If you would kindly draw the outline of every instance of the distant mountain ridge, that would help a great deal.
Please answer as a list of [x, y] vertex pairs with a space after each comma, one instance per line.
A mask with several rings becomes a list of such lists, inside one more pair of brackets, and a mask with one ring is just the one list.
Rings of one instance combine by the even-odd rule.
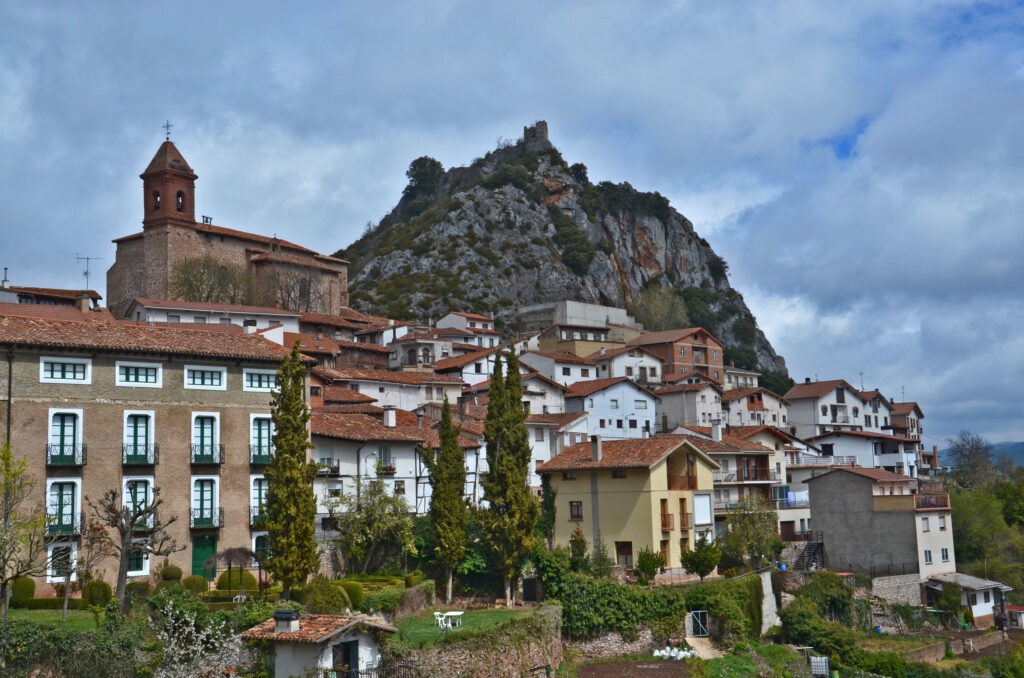
[[[992, 456], [995, 458], [1002, 454], [1008, 454], [1014, 461], [1015, 465], [1020, 466], [1024, 466], [1024, 442], [1003, 442], [992, 444]], [[950, 465], [949, 452], [949, 448], [940, 450], [940, 457], [942, 465]]]
[[522, 328], [516, 313], [521, 306], [566, 299], [646, 311], [646, 316], [676, 326], [704, 326], [732, 350], [730, 357], [739, 366], [773, 372], [788, 379], [785, 363], [759, 328], [741, 294], [729, 285], [726, 263], [661, 194], [636, 191], [630, 184], [592, 183], [583, 164], [569, 165], [548, 139], [546, 122], [527, 127], [518, 143], [502, 145], [466, 167], [444, 169], [432, 158], [419, 158], [410, 165], [410, 184], [394, 209], [376, 226], [336, 255], [350, 261], [349, 280], [351, 306], [368, 313], [425, 321], [438, 318], [451, 309], [493, 314], [502, 330], [514, 335]]

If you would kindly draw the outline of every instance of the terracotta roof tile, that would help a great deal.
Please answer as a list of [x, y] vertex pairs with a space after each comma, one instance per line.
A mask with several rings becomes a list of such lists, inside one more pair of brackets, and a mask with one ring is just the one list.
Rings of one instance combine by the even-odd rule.
[[589, 415], [585, 412], [573, 412], [569, 413], [530, 414], [526, 418], [526, 423], [551, 424], [559, 428], [572, 424]]
[[357, 403], [353, 404], [330, 404], [312, 408], [316, 411], [328, 413], [353, 414], [365, 414], [380, 419], [384, 411], [383, 407], [368, 403]]
[[705, 329], [700, 327], [658, 331], [654, 332], [644, 332], [636, 338], [629, 341], [626, 345], [645, 345], [677, 342], [696, 334], [703, 332], [713, 341], [720, 346], [721, 344], [712, 334]]
[[590, 365], [596, 365], [595, 361], [592, 356], [585, 358], [566, 351], [545, 352], [533, 350], [525, 353], [519, 359], [528, 358], [531, 354], [548, 358], [558, 362], [573, 364]]
[[308, 313], [300, 313], [300, 322], [304, 323], [317, 324], [345, 329], [363, 329], [365, 324], [338, 316], [334, 316], [326, 314]]
[[76, 300], [82, 293], [86, 293], [91, 300], [101, 300], [103, 297], [93, 290], [63, 289], [65, 288], [50, 288], [23, 286], [10, 286], [4, 289], [12, 292], [16, 292], [62, 298], [66, 298], [70, 300]]
[[398, 441], [419, 442], [423, 440], [422, 436], [410, 435], [396, 428], [387, 427], [380, 421], [370, 416], [362, 414], [350, 414], [324, 411], [321, 407], [312, 412], [311, 421], [312, 434], [345, 440], [368, 441]]
[[639, 390], [643, 391], [657, 398], [658, 396], [649, 390], [632, 382], [628, 377], [614, 377], [610, 378], [579, 381], [569, 385], [566, 395], [567, 398], [580, 397], [585, 397], [609, 387], [624, 382], [628, 382]]
[[323, 369], [318, 372], [331, 381], [371, 381], [412, 385], [437, 384], [462, 385], [462, 380], [432, 372], [408, 371], [393, 371], [350, 368], [337, 368], [335, 369]]
[[696, 384], [678, 384], [656, 388], [653, 392], [660, 396], [670, 394], [684, 392], [697, 392], [709, 387], [720, 393], [722, 392], [721, 388], [714, 382], [703, 382]]
[[[601, 461], [593, 461], [591, 441], [574, 444], [537, 469], [539, 473], [549, 473], [567, 471], [583, 471], [625, 469], [647, 469], [686, 443], [685, 437], [675, 436], [658, 436], [646, 439], [610, 440], [602, 441]], [[716, 469], [719, 464], [708, 460]]]
[[380, 620], [360, 615], [347, 616], [343, 615], [322, 615], [302, 614], [299, 621], [299, 630], [293, 633], [275, 633], [275, 620], [271, 618], [241, 633], [242, 638], [283, 642], [316, 644], [329, 639], [356, 625], [363, 625], [386, 632], [394, 633], [398, 629]]
[[0, 315], [59, 320], [102, 322], [116, 322], [108, 309], [104, 308], [83, 313], [75, 306], [52, 305], [46, 304], [28, 304], [8, 302], [0, 302]]
[[588, 360], [597, 361], [603, 360], [615, 357], [635, 351], [639, 351], [660, 361], [662, 358], [644, 346], [625, 346], [620, 348], [604, 349], [603, 353], [599, 350], [586, 356]]
[[446, 371], [455, 369], [459, 369], [477, 360], [484, 358], [493, 354], [499, 349], [492, 348], [490, 349], [479, 350], [461, 356], [457, 356], [440, 360], [434, 363], [434, 367], [435, 371]]
[[803, 398], [816, 398], [821, 397], [838, 387], [842, 386], [855, 394], [859, 394], [858, 390], [853, 388], [849, 383], [842, 379], [834, 380], [798, 383], [791, 388], [783, 397], [790, 401]]
[[376, 402], [377, 399], [359, 392], [352, 389], [340, 386], [326, 386], [324, 390], [324, 398], [325, 402], [341, 404], [363, 404]]
[[815, 440], [837, 435], [842, 436], [860, 437], [861, 438], [891, 440], [901, 442], [917, 442], [915, 439], [887, 434], [867, 431], [849, 430], [836, 430], [833, 431], [808, 437], [807, 440]]
[[[137, 325], [122, 323], [75, 321], [61, 321], [46, 319], [0, 316], [0, 344], [19, 344], [85, 350], [105, 350], [127, 353], [159, 353], [217, 358], [236, 358], [278, 362], [290, 351], [256, 334], [241, 334]], [[305, 357], [303, 362], [314, 362]]]
[[279, 252], [277, 253], [265, 253], [259, 254], [249, 259], [249, 262], [255, 264], [268, 263], [272, 264], [277, 263], [282, 263], [299, 266], [306, 268], [315, 268], [324, 271], [338, 273], [340, 269], [318, 261], [312, 260], [307, 256], [298, 256]]
[[751, 442], [745, 438], [734, 434], [730, 428], [729, 432], [723, 431], [721, 435], [722, 441], [715, 441], [709, 438], [713, 433], [709, 427], [685, 426], [684, 428], [700, 435], [696, 436], [684, 435], [705, 452], [716, 452], [723, 453], [752, 451], [757, 452], [774, 452], [774, 450], [758, 443]]
[[897, 415], [908, 415], [912, 412], [916, 411], [919, 418], [924, 418], [923, 412], [916, 401], [909, 401], [907, 402], [892, 402], [892, 414]]
[[472, 313], [452, 311], [451, 310], [450, 314], [460, 316], [468, 319], [479, 320], [485, 321], [493, 323], [494, 319], [491, 317], [486, 316]]
[[752, 388], [736, 389], [724, 391], [722, 397], [722, 402], [729, 402], [740, 399], [752, 394], [760, 392], [765, 393], [775, 398], [788, 405], [789, 403], [786, 399], [763, 387], [750, 387]]
[[[851, 473], [880, 482], [909, 482], [915, 480], [908, 476], [893, 473], [884, 469], [856, 467], [837, 466], [832, 467], [833, 471]], [[807, 480], [812, 480], [829, 474], [825, 473]]]

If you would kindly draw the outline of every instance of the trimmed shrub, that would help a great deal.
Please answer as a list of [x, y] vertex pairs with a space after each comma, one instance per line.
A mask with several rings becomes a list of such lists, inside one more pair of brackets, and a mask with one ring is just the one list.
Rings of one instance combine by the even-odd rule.
[[83, 584], [82, 595], [82, 599], [86, 600], [88, 605], [99, 606], [103, 606], [113, 598], [111, 585], [101, 580], [93, 580]]
[[336, 583], [343, 588], [353, 606], [353, 610], [359, 608], [365, 596], [365, 592], [362, 583], [354, 580], [344, 579]]
[[342, 613], [347, 608], [352, 609], [352, 604], [344, 588], [322, 576], [315, 576], [304, 588], [305, 599], [304, 604], [308, 612], [316, 614], [331, 614]]
[[416, 572], [404, 575], [404, 581], [406, 588], [411, 588], [416, 586], [423, 581], [423, 575], [421, 571], [417, 570]]
[[182, 584], [184, 589], [193, 593], [201, 593], [206, 592], [209, 588], [209, 582], [201, 575], [191, 575], [183, 579]]
[[126, 595], [136, 599], [144, 599], [149, 597], [153, 593], [153, 589], [150, 585], [148, 581], [134, 581], [136, 582], [131, 582], [126, 585]]
[[407, 591], [405, 588], [390, 587], [369, 593], [362, 601], [361, 610], [368, 612], [373, 611], [388, 612], [392, 612], [396, 610], [403, 601]]
[[180, 581], [183, 573], [180, 567], [172, 565], [166, 565], [161, 572], [161, 579], [164, 581]]
[[[32, 610], [62, 610], [64, 601], [64, 598], [34, 598], [25, 602], [22, 608]], [[78, 598], [68, 598], [68, 610], [84, 610], [88, 609], [88, 601]]]
[[246, 570], [232, 569], [221, 574], [218, 578], [216, 584], [216, 589], [221, 590], [257, 589], [258, 585], [255, 577]]
[[12, 584], [12, 595], [9, 602], [11, 607], [23, 607], [26, 602], [34, 598], [36, 586], [34, 580], [29, 577], [17, 577]]

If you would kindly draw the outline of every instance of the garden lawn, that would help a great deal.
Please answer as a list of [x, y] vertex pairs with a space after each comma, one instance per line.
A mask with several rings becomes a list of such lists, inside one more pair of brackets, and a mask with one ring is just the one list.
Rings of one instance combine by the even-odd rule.
[[[398, 631], [394, 640], [401, 646], [412, 649], [429, 646], [442, 639], [443, 633], [436, 623], [432, 610], [402, 618], [394, 622]], [[532, 609], [521, 610], [513, 609], [495, 609], [466, 611], [462, 618], [462, 625], [454, 627], [449, 633], [460, 636], [466, 633], [488, 629], [514, 618], [532, 614]]]
[[902, 653], [931, 645], [936, 643], [943, 642], [944, 638], [927, 636], [902, 636], [866, 633], [857, 639], [857, 645], [862, 649], [874, 652], [892, 651]]
[[91, 612], [84, 610], [68, 610], [67, 621], [61, 622], [61, 610], [42, 610], [8, 609], [8, 619], [26, 620], [41, 624], [53, 626], [63, 625], [70, 629], [79, 631], [92, 630], [96, 627], [95, 620]]

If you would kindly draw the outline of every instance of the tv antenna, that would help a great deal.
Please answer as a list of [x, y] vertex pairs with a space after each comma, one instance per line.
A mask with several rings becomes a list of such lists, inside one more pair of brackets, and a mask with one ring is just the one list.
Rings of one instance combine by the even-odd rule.
[[85, 270], [82, 272], [86, 282], [86, 290], [90, 289], [89, 285], [90, 269], [90, 261], [95, 260], [100, 260], [104, 258], [100, 257], [95, 257], [83, 256], [76, 253], [76, 260], [79, 262], [85, 261]]

